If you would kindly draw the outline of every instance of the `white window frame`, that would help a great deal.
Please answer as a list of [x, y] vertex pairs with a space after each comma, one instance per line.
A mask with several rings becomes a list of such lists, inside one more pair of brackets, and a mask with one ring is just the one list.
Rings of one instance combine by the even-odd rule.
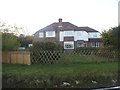
[[[64, 49], [74, 49], [74, 42], [70, 41], [72, 42], [64, 42]], [[68, 45], [72, 45], [72, 48], [71, 48], [67, 47], [69, 48], [65, 47]]]
[[74, 36], [74, 31], [72, 30], [70, 31], [64, 31], [64, 36]]
[[[55, 37], [55, 31], [46, 31], [46, 37]], [[50, 35], [51, 32], [53, 35]]]
[[39, 32], [39, 37], [42, 38], [44, 37], [44, 32]]

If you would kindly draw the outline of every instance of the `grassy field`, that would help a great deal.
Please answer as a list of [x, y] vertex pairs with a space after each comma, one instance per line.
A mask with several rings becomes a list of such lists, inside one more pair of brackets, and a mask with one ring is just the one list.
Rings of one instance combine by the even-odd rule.
[[[118, 62], [108, 62], [106, 63], [85, 63], [84, 64], [78, 63], [66, 63], [48, 64], [37, 64], [29, 65], [11, 64], [5, 64], [5, 62], [2, 66], [3, 68], [2, 72], [3, 78], [3, 87], [20, 87], [29, 88], [50, 87], [93, 87], [104, 86], [108, 86], [113, 85], [118, 83], [119, 82], [113, 83], [112, 80], [117, 80], [118, 78]], [[66, 82], [70, 83], [70, 86], [64, 86], [62, 82]], [[97, 82], [92, 82], [95, 81]]]

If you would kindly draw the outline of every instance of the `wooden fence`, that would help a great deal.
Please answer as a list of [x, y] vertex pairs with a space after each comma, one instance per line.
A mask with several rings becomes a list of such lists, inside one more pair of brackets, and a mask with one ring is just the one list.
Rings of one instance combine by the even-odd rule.
[[15, 51], [11, 52], [2, 52], [2, 62], [5, 63], [19, 64], [31, 64], [30, 57], [30, 52], [26, 52], [20, 51], [22, 52], [18, 51]]

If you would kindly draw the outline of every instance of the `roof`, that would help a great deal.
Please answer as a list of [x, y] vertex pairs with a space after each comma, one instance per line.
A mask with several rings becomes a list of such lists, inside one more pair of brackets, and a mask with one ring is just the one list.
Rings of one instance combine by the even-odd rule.
[[98, 32], [98, 31], [89, 27], [80, 27], [78, 28], [87, 32]]
[[62, 22], [62, 20], [59, 20], [59, 22], [56, 22], [49, 25], [37, 31], [37, 32], [50, 31], [57, 31], [70, 30], [80, 31], [93, 32], [98, 32], [98, 31], [93, 29], [89, 27], [79, 27], [71, 23], [67, 22]]
[[[57, 23], [53, 23], [49, 25], [44, 28], [43, 28], [38, 31], [56, 31], [61, 30], [59, 31], [66, 30], [79, 30], [79, 28], [75, 25], [71, 24], [73, 23], [66, 22], [62, 22], [60, 26], [60, 23], [59, 22]], [[61, 28], [61, 26], [62, 26], [62, 27]]]

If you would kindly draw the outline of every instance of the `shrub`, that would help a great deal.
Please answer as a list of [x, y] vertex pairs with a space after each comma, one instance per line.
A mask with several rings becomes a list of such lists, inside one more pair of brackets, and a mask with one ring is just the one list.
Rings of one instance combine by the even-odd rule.
[[48, 63], [51, 64], [56, 62], [60, 59], [61, 53], [60, 53], [63, 49], [63, 48], [60, 44], [53, 42], [34, 42], [33, 45], [33, 47], [31, 47], [31, 51], [32, 61], [33, 64], [43, 63], [48, 64]]
[[78, 47], [74, 50], [77, 52], [82, 51], [97, 51], [101, 48], [97, 47]]
[[44, 50], [50, 51], [48, 50], [52, 51], [59, 50], [57, 51], [62, 50], [63, 50], [63, 48], [59, 43], [47, 41], [48, 42], [34, 42], [33, 45], [32, 49], [37, 50], [43, 50], [46, 51]]

